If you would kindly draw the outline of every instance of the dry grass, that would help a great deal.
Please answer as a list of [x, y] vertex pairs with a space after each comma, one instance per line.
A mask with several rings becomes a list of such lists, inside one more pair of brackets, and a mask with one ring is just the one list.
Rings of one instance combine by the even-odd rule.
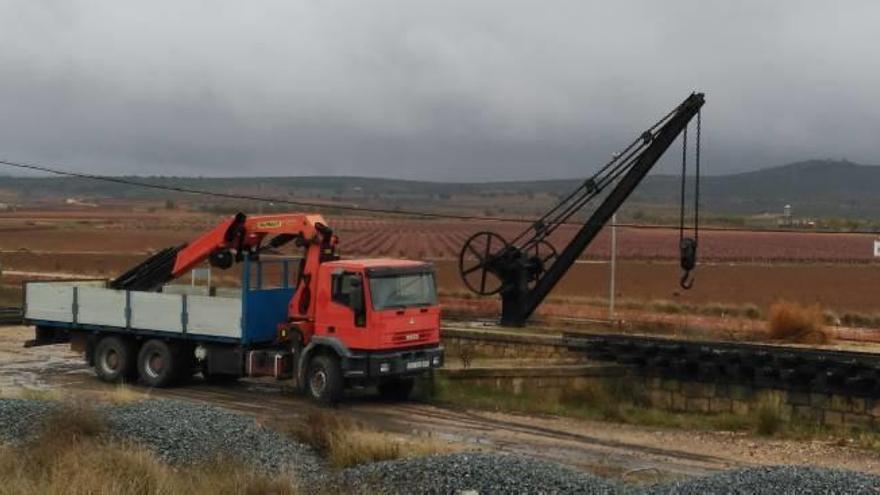
[[835, 318], [832, 324], [842, 325], [852, 327], [880, 328], [880, 314], [874, 313], [846, 312]]
[[114, 404], [127, 404], [140, 401], [149, 398], [148, 389], [136, 389], [124, 384], [118, 384], [110, 391], [102, 392], [98, 400], [100, 400]]
[[770, 336], [774, 339], [783, 341], [816, 344], [825, 344], [828, 340], [828, 335], [826, 331], [824, 314], [820, 305], [805, 306], [789, 302], [782, 301], [774, 304], [770, 307], [768, 322]]
[[771, 436], [777, 433], [783, 427], [784, 423], [782, 416], [782, 404], [779, 400], [775, 399], [765, 399], [759, 403], [755, 413], [755, 430], [758, 435], [765, 436]]
[[525, 389], [517, 395], [491, 386], [469, 384], [466, 380], [438, 379], [436, 401], [448, 406], [539, 415], [547, 414], [582, 419], [653, 427], [672, 428], [690, 431], [711, 431], [740, 432], [760, 436], [812, 441], [819, 440], [836, 442], [844, 439], [862, 447], [880, 452], [880, 437], [873, 431], [862, 432], [854, 437], [852, 430], [830, 428], [809, 419], [785, 416], [785, 406], [777, 395], [762, 397], [749, 414], [684, 412], [677, 412], [651, 406], [648, 391], [637, 381], [626, 378], [609, 378], [575, 390], [571, 389], [556, 397], [541, 389]]
[[33, 388], [20, 388], [22, 389], [10, 390], [8, 393], [8, 397], [30, 400], [56, 401], [62, 399], [62, 394], [58, 389], [46, 388], [41, 388], [37, 389]]
[[[148, 399], [150, 395], [146, 389], [138, 389], [125, 384], [121, 384], [109, 389], [92, 392], [85, 394], [97, 403], [126, 404]], [[71, 394], [67, 394], [56, 388], [17, 388], [13, 389], [0, 389], [0, 397], [42, 401], [65, 402], [71, 400], [78, 400]], [[78, 397], [85, 396], [81, 393]]]
[[394, 435], [372, 429], [329, 411], [320, 411], [309, 414], [302, 425], [285, 428], [286, 432], [298, 440], [315, 448], [333, 467], [342, 468], [365, 463], [408, 457], [416, 457], [447, 452], [454, 450], [450, 445], [431, 438], [416, 438]]
[[239, 494], [295, 494], [293, 480], [281, 475], [266, 475], [235, 462], [223, 461], [186, 468], [174, 468], [158, 461], [149, 451], [136, 446], [110, 441], [103, 435], [105, 428], [103, 419], [94, 409], [83, 403], [63, 403], [62, 408], [46, 422], [44, 431], [36, 440], [20, 447], [0, 447], [0, 494], [173, 494], [194, 493]]
[[568, 389], [558, 396], [539, 389], [525, 389], [517, 395], [491, 386], [469, 384], [465, 381], [438, 379], [436, 401], [445, 405], [493, 411], [516, 412], [539, 415], [547, 414], [573, 418], [644, 426], [708, 431], [749, 431], [754, 429], [754, 418], [729, 414], [712, 414], [675, 412], [651, 407], [647, 389], [639, 381], [626, 378], [610, 378], [588, 384], [577, 389]]

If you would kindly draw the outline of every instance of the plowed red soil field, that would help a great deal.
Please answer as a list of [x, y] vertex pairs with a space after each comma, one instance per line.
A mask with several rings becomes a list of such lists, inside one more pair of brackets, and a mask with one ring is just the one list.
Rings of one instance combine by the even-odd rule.
[[[361, 255], [403, 256], [417, 258], [456, 259], [464, 242], [472, 234], [485, 230], [496, 232], [510, 242], [527, 226], [520, 224], [481, 222], [452, 222], [404, 220], [398, 221], [340, 218], [333, 221], [344, 241], [342, 246], [346, 253]], [[777, 232], [737, 232], [705, 230], [700, 233], [700, 260], [720, 262], [805, 262], [862, 263], [873, 262], [873, 242], [877, 237], [872, 235]], [[638, 260], [677, 260], [679, 232], [674, 229], [648, 229], [620, 227], [618, 231], [618, 255], [621, 259]], [[606, 228], [583, 254], [582, 259], [593, 260], [607, 260], [610, 253], [610, 230]], [[576, 232], [576, 226], [564, 226], [551, 236], [551, 243], [561, 250]]]
[[[621, 262], [618, 278], [619, 296], [636, 299], [667, 299], [695, 303], [719, 302], [768, 304], [780, 298], [810, 303], [816, 302], [835, 309], [879, 313], [875, 292], [880, 283], [880, 264], [874, 260], [872, 235], [847, 234], [743, 232], [703, 231], [700, 236], [700, 262], [695, 290], [684, 292], [677, 285], [678, 232], [674, 230], [640, 229], [621, 227], [618, 231], [618, 255]], [[0, 262], [6, 271], [80, 273], [84, 275], [114, 276], [157, 249], [186, 242], [217, 222], [219, 216], [181, 212], [134, 213], [116, 210], [89, 210], [78, 217], [75, 211], [0, 214]], [[492, 230], [511, 240], [525, 227], [521, 224], [399, 219], [332, 217], [327, 219], [340, 235], [342, 256], [397, 257], [437, 260], [441, 286], [448, 291], [461, 291], [455, 260], [466, 238], [480, 230]], [[557, 289], [555, 295], [607, 297], [607, 261], [610, 252], [609, 231], [603, 231]], [[575, 233], [575, 226], [565, 226], [551, 238], [559, 249]], [[4, 275], [3, 284], [22, 278]]]

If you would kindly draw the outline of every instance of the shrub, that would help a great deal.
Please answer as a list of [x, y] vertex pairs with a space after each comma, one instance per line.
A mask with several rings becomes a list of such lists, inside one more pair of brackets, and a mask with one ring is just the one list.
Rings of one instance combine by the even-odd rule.
[[778, 432], [782, 425], [783, 421], [780, 402], [773, 400], [764, 400], [758, 405], [755, 417], [756, 422], [755, 426], [757, 434], [764, 436], [771, 436]]
[[794, 303], [782, 301], [772, 305], [769, 312], [769, 333], [772, 338], [792, 342], [810, 343], [819, 344], [826, 343], [828, 339], [824, 324], [824, 315], [820, 305], [804, 306]]
[[63, 444], [86, 438], [97, 438], [106, 432], [106, 424], [103, 415], [94, 409], [90, 403], [83, 401], [75, 402], [60, 402], [58, 408], [47, 419], [41, 431], [41, 437], [44, 444], [58, 443]]
[[760, 310], [757, 306], [749, 304], [751, 305], [746, 305], [743, 309], [743, 315], [750, 319], [756, 319], [761, 318], [762, 314]]

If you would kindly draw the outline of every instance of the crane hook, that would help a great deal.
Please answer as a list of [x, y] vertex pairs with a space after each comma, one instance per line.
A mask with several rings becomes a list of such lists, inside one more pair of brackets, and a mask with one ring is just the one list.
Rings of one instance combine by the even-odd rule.
[[691, 271], [687, 270], [682, 275], [680, 279], [680, 286], [685, 290], [689, 290], [693, 287], [694, 283], [694, 279], [693, 275]]
[[694, 279], [692, 273], [696, 265], [697, 244], [696, 239], [688, 237], [680, 240], [680, 262], [683, 273], [680, 279], [680, 285], [683, 289], [688, 290], [692, 288], [694, 283]]

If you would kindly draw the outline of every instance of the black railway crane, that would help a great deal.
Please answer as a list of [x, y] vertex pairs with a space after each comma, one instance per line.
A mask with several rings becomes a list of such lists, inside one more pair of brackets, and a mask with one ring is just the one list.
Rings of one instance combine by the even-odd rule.
[[[705, 100], [703, 93], [692, 93], [680, 105], [643, 133], [549, 211], [509, 242], [496, 233], [487, 231], [476, 233], [466, 241], [459, 255], [459, 270], [463, 281], [468, 288], [480, 295], [501, 294], [502, 302], [501, 324], [507, 326], [522, 326], [528, 319], [679, 135], [683, 135], [682, 162], [680, 245], [683, 288], [689, 289], [692, 284], [690, 274], [696, 263], [699, 194], [700, 112]], [[696, 170], [697, 176], [694, 215], [694, 237], [685, 237], [685, 191], [687, 152], [687, 125], [697, 116]], [[602, 198], [601, 203], [560, 253], [549, 243], [549, 236], [597, 198]]]

